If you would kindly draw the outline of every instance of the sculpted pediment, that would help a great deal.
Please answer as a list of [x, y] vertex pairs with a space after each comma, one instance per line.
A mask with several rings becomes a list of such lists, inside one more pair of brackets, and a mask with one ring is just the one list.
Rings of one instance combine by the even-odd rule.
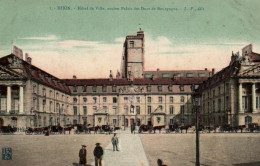
[[16, 72], [11, 70], [12, 69], [9, 69], [4, 66], [0, 65], [0, 80], [9, 80], [18, 79], [22, 79], [25, 77], [20, 74]]
[[119, 92], [122, 93], [142, 93], [144, 89], [142, 88], [144, 87], [132, 85], [130, 86], [125, 86], [119, 89]]
[[253, 66], [243, 71], [238, 75], [242, 76], [260, 76], [260, 65], [256, 65], [254, 66]]

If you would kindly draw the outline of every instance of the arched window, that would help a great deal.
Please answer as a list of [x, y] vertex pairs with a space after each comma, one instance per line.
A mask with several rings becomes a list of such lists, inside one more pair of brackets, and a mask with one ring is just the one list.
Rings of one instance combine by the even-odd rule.
[[250, 123], [252, 123], [252, 117], [250, 116], [246, 116], [245, 119], [245, 124], [248, 125]]

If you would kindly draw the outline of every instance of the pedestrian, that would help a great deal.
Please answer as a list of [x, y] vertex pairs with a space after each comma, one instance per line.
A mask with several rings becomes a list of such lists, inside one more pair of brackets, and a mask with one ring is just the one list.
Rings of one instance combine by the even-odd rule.
[[102, 166], [102, 161], [103, 153], [103, 149], [100, 145], [100, 143], [96, 143], [96, 146], [93, 153], [94, 153], [95, 161], [95, 166]]
[[79, 152], [79, 163], [80, 165], [84, 165], [85, 166], [87, 162], [87, 154], [86, 145], [82, 145], [82, 147]]
[[116, 148], [116, 151], [120, 151], [118, 149], [118, 145], [119, 141], [117, 135], [116, 137], [116, 133], [114, 133], [114, 136], [113, 136], [111, 141], [113, 145], [113, 150], [114, 152]]

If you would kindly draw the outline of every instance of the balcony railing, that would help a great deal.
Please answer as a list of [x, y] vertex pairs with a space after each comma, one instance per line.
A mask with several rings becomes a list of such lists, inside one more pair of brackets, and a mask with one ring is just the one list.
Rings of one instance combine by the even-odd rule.
[[7, 112], [7, 110], [0, 110], [0, 114], [6, 114]]
[[10, 112], [8, 113], [13, 114], [18, 114], [19, 112], [19, 110], [10, 110]]

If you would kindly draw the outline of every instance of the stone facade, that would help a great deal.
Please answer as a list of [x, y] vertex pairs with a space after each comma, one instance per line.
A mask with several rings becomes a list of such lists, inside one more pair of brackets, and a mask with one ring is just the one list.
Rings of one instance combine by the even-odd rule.
[[237, 53], [232, 55], [230, 64], [225, 68], [211, 77], [200, 86], [201, 100], [201, 119], [203, 124], [211, 126], [229, 124], [234, 126], [238, 125], [242, 125], [250, 123], [260, 123], [260, 103], [259, 99], [260, 95], [260, 75], [259, 71], [260, 65], [260, 54], [254, 53], [252, 50], [252, 46], [251, 44], [242, 49], [242, 56]]

